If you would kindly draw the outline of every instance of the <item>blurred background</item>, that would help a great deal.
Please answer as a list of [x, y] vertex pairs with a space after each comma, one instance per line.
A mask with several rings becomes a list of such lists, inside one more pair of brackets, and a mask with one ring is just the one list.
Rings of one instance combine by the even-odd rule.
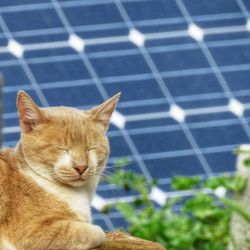
[[[131, 163], [125, 168], [142, 174], [149, 180], [158, 179], [158, 184], [150, 195], [156, 205], [160, 205], [165, 197], [182, 195], [170, 188], [171, 177], [178, 175], [196, 175], [206, 177], [235, 171], [235, 156], [232, 151], [240, 144], [249, 143], [250, 136], [250, 0], [112, 0], [0, 0], [0, 71], [4, 80], [3, 91], [3, 146], [14, 146], [19, 138], [19, 128], [15, 102], [17, 91], [21, 89], [27, 91], [41, 107], [64, 105], [86, 109], [98, 104], [120, 91], [122, 92], [121, 100], [113, 117], [109, 133], [111, 148], [111, 155], [108, 163], [110, 167], [118, 158], [126, 156]], [[99, 213], [103, 206], [118, 199], [129, 201], [134, 194], [129, 195], [107, 183], [102, 183], [98, 188], [96, 197], [93, 203], [93, 220], [105, 229], [111, 230], [125, 225], [119, 213], [114, 210], [107, 216]]]

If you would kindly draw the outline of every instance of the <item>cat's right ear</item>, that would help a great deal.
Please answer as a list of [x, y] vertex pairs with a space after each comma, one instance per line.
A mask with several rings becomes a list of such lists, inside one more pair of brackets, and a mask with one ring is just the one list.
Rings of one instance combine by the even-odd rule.
[[20, 124], [22, 128], [23, 132], [31, 132], [35, 127], [37, 125], [45, 121], [45, 118], [42, 113], [40, 109], [35, 103], [32, 99], [27, 93], [23, 91], [19, 91], [17, 97], [17, 107], [19, 115]]

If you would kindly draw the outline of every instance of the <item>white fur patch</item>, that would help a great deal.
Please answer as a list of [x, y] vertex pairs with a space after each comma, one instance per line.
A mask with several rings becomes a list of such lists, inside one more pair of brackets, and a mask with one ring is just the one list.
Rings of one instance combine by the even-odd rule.
[[70, 155], [66, 152], [63, 154], [62, 154], [56, 163], [55, 166], [59, 166], [57, 167], [64, 166], [70, 164], [71, 160], [71, 159]]
[[7, 250], [17, 250], [9, 241], [5, 239], [6, 240], [3, 240], [2, 246], [0, 246], [1, 247], [3, 247], [0, 249]]
[[73, 187], [63, 186], [61, 185], [48, 180], [36, 174], [32, 171], [28, 171], [27, 174], [41, 187], [47, 192], [48, 192], [56, 196], [56, 198], [63, 202], [67, 203], [71, 210], [77, 214], [81, 220], [85, 222], [90, 222], [91, 220], [90, 207], [90, 195], [84, 187]]
[[91, 152], [90, 150], [89, 157], [89, 161], [92, 163], [90, 164], [96, 168], [98, 164], [97, 156], [95, 152], [92, 150]]

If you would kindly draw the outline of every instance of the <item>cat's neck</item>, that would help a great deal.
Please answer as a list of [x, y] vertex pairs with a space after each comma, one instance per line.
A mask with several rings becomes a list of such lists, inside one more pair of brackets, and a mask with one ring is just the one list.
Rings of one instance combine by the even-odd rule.
[[86, 187], [71, 187], [64, 185], [59, 184], [61, 183], [54, 182], [35, 173], [32, 169], [26, 167], [25, 171], [25, 175], [30, 178], [44, 191], [51, 194], [57, 199], [67, 204], [73, 212], [74, 212], [78, 215], [79, 219], [85, 222], [90, 222], [91, 220], [90, 205], [91, 200], [91, 196]]

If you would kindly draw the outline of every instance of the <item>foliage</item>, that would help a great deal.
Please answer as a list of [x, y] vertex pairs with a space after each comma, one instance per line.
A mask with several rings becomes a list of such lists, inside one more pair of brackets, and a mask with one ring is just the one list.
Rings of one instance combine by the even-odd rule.
[[172, 189], [177, 190], [185, 190], [190, 189], [194, 187], [200, 183], [201, 179], [201, 178], [197, 176], [198, 177], [191, 177], [187, 178], [183, 176], [176, 176], [172, 178]]
[[[127, 221], [129, 225], [128, 229], [130, 233], [138, 237], [159, 242], [169, 250], [226, 250], [230, 237], [230, 221], [232, 210], [237, 210], [237, 205], [232, 201], [226, 198], [219, 199], [214, 195], [212, 190], [216, 190], [219, 187], [223, 187], [230, 191], [237, 192], [241, 192], [245, 187], [247, 182], [246, 179], [240, 176], [220, 176], [203, 180], [199, 177], [191, 177], [177, 176], [172, 179], [172, 189], [179, 190], [193, 189], [193, 196], [186, 200], [179, 198], [175, 198], [167, 199], [165, 205], [156, 209], [154, 204], [150, 197], [151, 188], [156, 185], [155, 181], [148, 182], [143, 176], [130, 171], [125, 171], [121, 167], [110, 178], [110, 182], [126, 190], [134, 190], [140, 194], [132, 203], [119, 203], [114, 205]], [[242, 209], [238, 209], [245, 217], [250, 216]], [[205, 190], [210, 190], [210, 192], [202, 192]], [[180, 209], [177, 209], [179, 204], [181, 204]]]

